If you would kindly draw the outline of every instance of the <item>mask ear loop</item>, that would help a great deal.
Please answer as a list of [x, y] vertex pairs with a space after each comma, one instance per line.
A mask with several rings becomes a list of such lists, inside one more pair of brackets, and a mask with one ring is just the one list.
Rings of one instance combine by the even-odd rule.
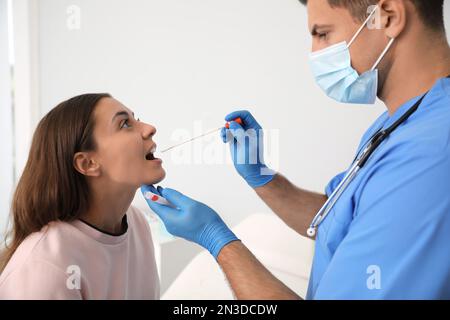
[[[375, 7], [363, 24], [360, 27], [351, 40], [347, 46], [348, 49], [353, 44], [356, 39], [373, 16], [378, 8], [380, 7], [376, 6]], [[376, 68], [387, 53], [395, 40], [395, 38], [391, 38], [391, 39], [388, 44], [384, 50], [371, 69], [371, 71], [375, 70]]]
[[370, 20], [378, 8], [378, 6], [375, 6], [374, 10], [373, 10], [365, 21], [360, 27], [351, 40], [347, 46], [348, 49], [353, 43], [366, 25]]
[[380, 56], [371, 69], [371, 71], [375, 70], [375, 69], [387, 53], [395, 40], [395, 38], [391, 38], [391, 39], [386, 47]]

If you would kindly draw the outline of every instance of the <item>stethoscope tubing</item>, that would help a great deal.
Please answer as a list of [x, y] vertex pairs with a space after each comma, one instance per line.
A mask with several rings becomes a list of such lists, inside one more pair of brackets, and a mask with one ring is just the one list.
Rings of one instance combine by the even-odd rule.
[[357, 174], [364, 166], [375, 151], [379, 146], [397, 127], [408, 119], [418, 108], [427, 94], [425, 94], [416, 102], [414, 106], [409, 109], [403, 116], [387, 129], [377, 132], [366, 145], [363, 152], [357, 158], [351, 168], [329, 197], [322, 207], [314, 217], [307, 231], [307, 235], [310, 237], [314, 237], [318, 228], [331, 211], [333, 207], [347, 188], [349, 184], [353, 181]]

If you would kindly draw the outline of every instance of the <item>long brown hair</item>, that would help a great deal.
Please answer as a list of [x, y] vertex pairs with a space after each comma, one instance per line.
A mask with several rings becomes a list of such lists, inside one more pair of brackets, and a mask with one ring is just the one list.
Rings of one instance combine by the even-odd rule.
[[88, 208], [89, 192], [86, 178], [75, 169], [73, 163], [73, 158], [76, 152], [91, 151], [97, 149], [93, 135], [94, 125], [93, 112], [97, 104], [102, 98], [111, 97], [108, 93], [79, 95], [61, 103], [51, 110], [39, 123], [34, 133], [27, 162], [14, 194], [11, 209], [12, 226], [5, 239], [5, 249], [0, 256], [0, 273], [2, 271], [18, 247], [31, 233], [39, 231], [51, 221], [71, 221], [75, 219]]

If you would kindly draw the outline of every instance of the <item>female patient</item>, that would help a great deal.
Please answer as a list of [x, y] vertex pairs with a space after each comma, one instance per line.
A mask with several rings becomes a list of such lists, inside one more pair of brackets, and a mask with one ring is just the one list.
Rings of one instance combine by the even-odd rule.
[[156, 146], [152, 139], [156, 131], [154, 127], [136, 120], [132, 112], [108, 94], [86, 94], [64, 101], [48, 113], [40, 122], [34, 135], [27, 163], [14, 195], [12, 207], [13, 226], [7, 248], [1, 255], [0, 299], [159, 299], [159, 283], [149, 225], [141, 212], [130, 206], [136, 191], [141, 185], [157, 183], [164, 178], [165, 172], [161, 165], [161, 161], [153, 156]]

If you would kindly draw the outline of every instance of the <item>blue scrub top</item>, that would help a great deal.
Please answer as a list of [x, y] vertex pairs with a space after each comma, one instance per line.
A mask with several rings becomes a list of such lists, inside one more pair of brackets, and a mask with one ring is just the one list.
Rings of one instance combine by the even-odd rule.
[[[307, 299], [450, 299], [450, 79], [445, 78], [437, 81], [416, 112], [382, 143], [346, 190], [318, 229], [315, 247], [315, 253], [308, 290]], [[387, 112], [381, 115], [363, 136], [357, 153], [381, 127], [388, 128], [421, 98], [417, 97], [402, 105], [391, 117]], [[329, 197], [344, 176], [344, 172], [334, 177], [326, 187], [326, 193]]]

